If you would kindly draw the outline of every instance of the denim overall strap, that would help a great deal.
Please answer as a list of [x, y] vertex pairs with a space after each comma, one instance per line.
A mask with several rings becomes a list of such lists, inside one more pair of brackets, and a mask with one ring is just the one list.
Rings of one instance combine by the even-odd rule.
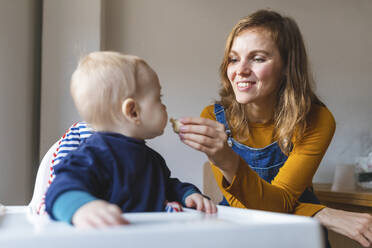
[[227, 140], [228, 145], [231, 147], [233, 146], [233, 142], [231, 136], [231, 130], [230, 130], [227, 122], [225, 116], [225, 114], [223, 106], [219, 104], [215, 104], [214, 107], [214, 113], [216, 117], [216, 120], [225, 126], [225, 131], [228, 137]]
[[224, 124], [225, 128], [225, 130], [230, 130], [225, 117], [225, 114], [223, 106], [219, 104], [214, 104], [214, 113], [216, 117], [216, 120], [222, 124]]
[[216, 120], [221, 123], [225, 125], [226, 132], [228, 136], [227, 141], [234, 151], [243, 158], [246, 162], [259, 176], [265, 180], [270, 183], [286, 160], [287, 156], [281, 152], [280, 148], [276, 142], [273, 143], [263, 148], [252, 148], [240, 143], [231, 137], [231, 132], [229, 128], [228, 124], [226, 120], [224, 109], [221, 105], [215, 104], [215, 111]]
[[[214, 104], [214, 111], [217, 121], [225, 125], [226, 132], [228, 135], [228, 142], [230, 141], [232, 144], [232, 149], [243, 158], [246, 162], [261, 178], [270, 183], [275, 177], [279, 171], [279, 169], [283, 166], [287, 159], [287, 157], [281, 150], [277, 142], [275, 142], [263, 148], [253, 148], [240, 143], [231, 137], [231, 133], [230, 129], [226, 120], [225, 114], [223, 106], [219, 104]], [[310, 203], [319, 204], [319, 201], [314, 194], [311, 189], [306, 189], [299, 199], [301, 202], [305, 202]]]

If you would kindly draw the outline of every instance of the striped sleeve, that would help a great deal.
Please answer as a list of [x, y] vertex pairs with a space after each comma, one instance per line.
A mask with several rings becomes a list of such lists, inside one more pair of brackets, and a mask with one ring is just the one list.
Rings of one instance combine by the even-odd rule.
[[[81, 143], [85, 142], [86, 139], [95, 131], [84, 122], [79, 122], [77, 123], [73, 124], [59, 140], [58, 142], [58, 146], [53, 154], [53, 159], [49, 167], [50, 171], [48, 182], [48, 186], [51, 184], [55, 177], [54, 168], [69, 152], [78, 148]], [[45, 192], [43, 198], [37, 210], [37, 214], [45, 214]]]
[[52, 162], [52, 167], [58, 164], [62, 158], [66, 156], [71, 150], [74, 150], [82, 143], [92, 134], [93, 130], [93, 129], [88, 126], [85, 122], [78, 122], [71, 126], [67, 131], [60, 139], [58, 143], [59, 144], [54, 154], [54, 158]]

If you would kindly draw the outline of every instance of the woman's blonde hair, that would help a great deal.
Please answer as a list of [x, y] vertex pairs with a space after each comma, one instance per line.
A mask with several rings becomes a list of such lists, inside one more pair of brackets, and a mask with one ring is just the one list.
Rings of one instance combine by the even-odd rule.
[[70, 89], [75, 105], [79, 113], [84, 120], [98, 130], [105, 125], [113, 125], [122, 122], [121, 109], [123, 101], [128, 97], [133, 97], [138, 91], [137, 78], [138, 64], [146, 64], [143, 60], [138, 57], [130, 55], [126, 55], [116, 52], [105, 51], [103, 52], [93, 52], [82, 58], [79, 62], [77, 68], [72, 75]]
[[310, 70], [306, 51], [303, 39], [300, 31], [295, 21], [289, 17], [285, 17], [274, 11], [266, 10], [260, 10], [240, 20], [233, 28], [227, 39], [223, 60], [220, 67], [220, 74], [222, 86], [220, 93], [221, 99], [219, 103], [223, 105], [226, 111], [227, 119], [233, 135], [239, 140], [243, 140], [249, 133], [248, 118], [244, 106], [236, 101], [233, 89], [227, 75], [227, 69], [229, 62], [229, 55], [233, 41], [240, 33], [248, 29], [257, 28], [262, 28], [270, 33], [272, 38], [278, 49], [283, 63], [284, 75], [279, 87], [273, 118], [274, 122], [274, 136], [283, 152], [288, 155], [292, 147], [291, 138], [301, 139], [306, 129], [307, 116], [313, 103], [317, 103], [323, 105], [313, 91], [313, 79]]

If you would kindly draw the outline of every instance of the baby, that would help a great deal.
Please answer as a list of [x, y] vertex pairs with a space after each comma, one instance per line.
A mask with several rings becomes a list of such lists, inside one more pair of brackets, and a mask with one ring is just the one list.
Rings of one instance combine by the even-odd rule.
[[167, 114], [165, 105], [161, 102], [161, 87], [156, 73], [141, 59], [137, 57], [113, 52], [93, 52], [81, 60], [71, 79], [71, 93], [75, 104], [82, 118], [96, 130], [79, 148], [69, 153], [54, 169], [56, 177], [48, 189], [46, 196], [46, 210], [53, 219], [67, 222], [79, 227], [96, 227], [117, 225], [129, 223], [122, 216], [122, 212], [137, 212], [164, 211], [167, 201], [180, 201], [184, 207], [193, 207], [211, 214], [217, 211], [216, 206], [193, 185], [188, 183], [182, 183], [178, 179], [170, 177], [170, 172], [162, 156], [144, 144], [145, 140], [153, 138], [162, 134], [167, 123]]

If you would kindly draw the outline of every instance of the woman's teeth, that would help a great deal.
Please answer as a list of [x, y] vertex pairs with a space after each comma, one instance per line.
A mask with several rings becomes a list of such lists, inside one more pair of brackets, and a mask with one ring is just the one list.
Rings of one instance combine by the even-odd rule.
[[248, 87], [254, 83], [255, 82], [239, 82], [237, 85], [237, 86], [242, 88], [247, 87]]

